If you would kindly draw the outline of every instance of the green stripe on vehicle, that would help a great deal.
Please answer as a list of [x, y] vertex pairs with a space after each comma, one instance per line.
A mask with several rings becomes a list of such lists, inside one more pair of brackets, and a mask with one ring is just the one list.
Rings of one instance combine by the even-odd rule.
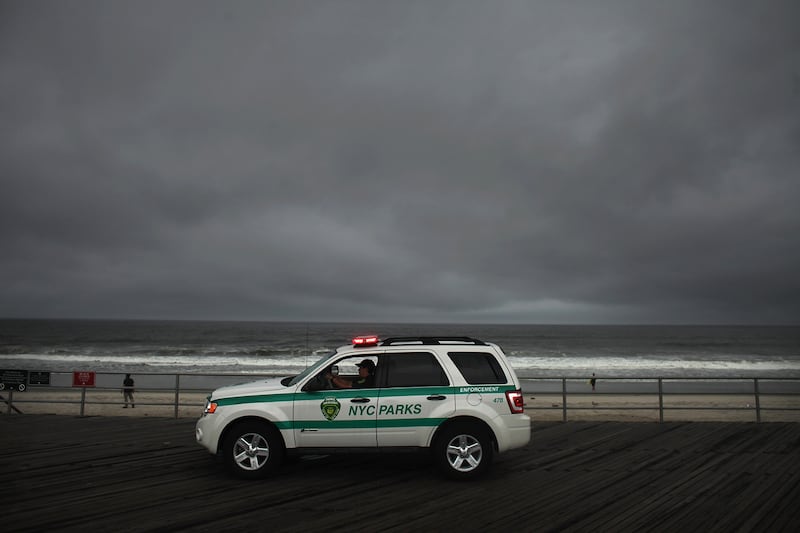
[[212, 400], [220, 406], [256, 403], [281, 402], [281, 401], [290, 402], [294, 400], [295, 393], [288, 393], [284, 394], [257, 395], [236, 397], [222, 398]]
[[437, 426], [447, 420], [447, 418], [426, 418], [422, 419], [416, 418], [418, 419], [379, 419], [377, 422], [377, 427], [381, 428], [400, 427], [426, 427]]
[[394, 419], [376, 420], [374, 417], [369, 419], [353, 420], [338, 420], [334, 421], [306, 420], [290, 422], [279, 422], [274, 424], [280, 429], [288, 430], [297, 429], [368, 429], [376, 427], [381, 428], [431, 427], [441, 425], [447, 418], [426, 418]]
[[458, 394], [456, 395], [483, 393], [490, 394], [495, 393], [499, 394], [517, 389], [512, 385], [468, 385], [455, 387], [418, 387], [383, 389], [362, 389], [324, 390], [318, 391], [262, 395], [222, 398], [214, 400], [219, 406], [255, 403], [261, 403], [287, 401], [287, 402], [309, 400], [326, 397], [347, 398], [385, 398], [415, 396]]

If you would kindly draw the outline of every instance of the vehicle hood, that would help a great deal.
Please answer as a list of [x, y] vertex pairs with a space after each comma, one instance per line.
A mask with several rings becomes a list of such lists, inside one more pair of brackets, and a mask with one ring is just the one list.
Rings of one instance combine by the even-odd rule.
[[294, 387], [286, 387], [280, 383], [281, 378], [268, 378], [270, 379], [261, 380], [229, 386], [221, 387], [213, 391], [211, 398], [214, 399], [245, 396], [269, 394], [277, 392], [287, 392]]

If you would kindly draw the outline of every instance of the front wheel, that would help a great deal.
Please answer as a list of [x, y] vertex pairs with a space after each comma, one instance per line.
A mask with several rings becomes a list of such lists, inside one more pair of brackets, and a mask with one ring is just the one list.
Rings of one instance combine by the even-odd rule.
[[459, 480], [473, 479], [482, 475], [487, 471], [492, 460], [493, 452], [492, 442], [486, 430], [476, 425], [459, 424], [443, 430], [442, 434], [437, 438], [433, 449], [434, 459], [441, 471], [448, 477]]
[[274, 470], [281, 464], [284, 454], [284, 448], [282, 440], [276, 429], [264, 423], [254, 422], [247, 422], [235, 425], [228, 433], [223, 443], [223, 456], [225, 464], [231, 472], [239, 477], [247, 479], [256, 479], [264, 477]]

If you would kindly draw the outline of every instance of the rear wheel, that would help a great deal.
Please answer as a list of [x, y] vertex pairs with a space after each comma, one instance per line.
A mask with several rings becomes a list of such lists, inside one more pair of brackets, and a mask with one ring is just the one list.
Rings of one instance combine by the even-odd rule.
[[487, 431], [479, 426], [466, 424], [459, 424], [444, 429], [437, 439], [433, 449], [434, 459], [440, 469], [447, 477], [460, 480], [472, 479], [482, 475], [487, 471], [492, 460], [493, 452], [493, 447]]
[[247, 479], [255, 479], [264, 477], [277, 468], [282, 462], [284, 455], [284, 448], [282, 440], [277, 430], [268, 424], [253, 421], [238, 424], [229, 430], [223, 443], [223, 455], [224, 461], [229, 470], [239, 477]]

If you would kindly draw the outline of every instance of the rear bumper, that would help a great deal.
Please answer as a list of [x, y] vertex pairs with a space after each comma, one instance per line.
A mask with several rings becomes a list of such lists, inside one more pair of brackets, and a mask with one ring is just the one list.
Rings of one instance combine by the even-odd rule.
[[513, 449], [522, 447], [526, 445], [530, 442], [531, 434], [531, 420], [529, 416], [524, 414], [517, 414], [515, 415], [509, 415], [501, 417], [503, 423], [500, 430], [497, 432], [498, 442], [498, 452], [502, 452]]

